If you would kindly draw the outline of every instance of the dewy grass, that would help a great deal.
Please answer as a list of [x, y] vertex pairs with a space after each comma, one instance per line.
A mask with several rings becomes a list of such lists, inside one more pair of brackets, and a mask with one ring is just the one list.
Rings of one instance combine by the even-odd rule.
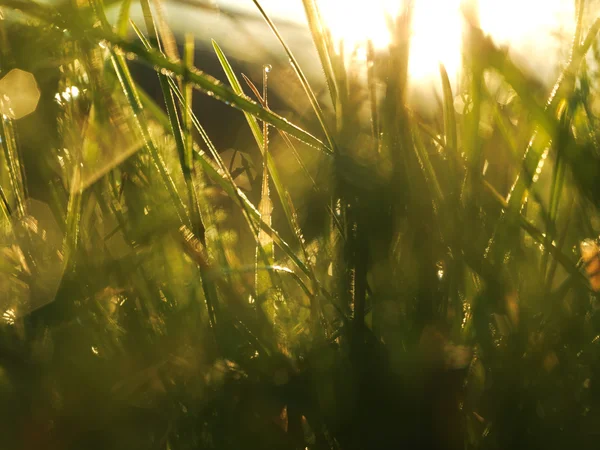
[[[0, 78], [14, 68], [34, 73], [42, 93], [36, 112], [22, 119], [2, 116], [0, 168], [0, 425], [3, 449], [390, 449], [595, 448], [599, 407], [600, 319], [596, 287], [597, 245], [590, 241], [600, 234], [596, 103], [599, 93], [597, 38], [600, 21], [589, 20], [586, 1], [580, 0], [570, 58], [551, 93], [544, 91], [471, 21], [465, 27], [464, 66], [459, 84], [452, 86], [444, 66], [440, 67], [441, 103], [427, 119], [407, 105], [412, 1], [388, 20], [393, 43], [383, 52], [365, 43], [366, 61], [354, 60], [335, 46], [316, 0], [302, 1], [329, 97], [324, 102], [263, 7], [254, 2], [296, 74], [286, 93], [300, 86], [311, 109], [299, 127], [278, 111], [273, 81], [262, 90], [246, 75], [244, 88], [236, 65], [215, 42], [196, 42], [187, 35], [181, 61], [157, 2], [141, 0], [146, 33], [129, 17], [134, 1], [39, 3], [29, 0], [0, 0]], [[192, 94], [211, 96], [244, 112], [249, 128], [240, 129], [224, 115], [214, 122], [241, 136], [234, 149], [245, 154], [241, 169], [225, 162], [213, 129], [203, 124]], [[194, 67], [194, 44], [214, 50], [228, 85]], [[138, 62], [158, 81], [159, 97], [146, 90], [131, 68]], [[492, 76], [502, 92], [517, 93], [501, 104], [486, 83]], [[114, 26], [105, 17], [105, 7], [119, 8]], [[254, 61], [255, 73], [270, 61]], [[582, 242], [587, 253], [583, 262], [578, 253]]]

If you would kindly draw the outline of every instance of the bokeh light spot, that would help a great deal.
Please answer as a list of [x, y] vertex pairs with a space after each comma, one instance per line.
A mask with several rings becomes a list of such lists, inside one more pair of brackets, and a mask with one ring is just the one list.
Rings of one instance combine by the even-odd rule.
[[40, 97], [40, 92], [37, 83], [33, 74], [19, 69], [13, 69], [4, 76], [0, 81], [0, 110], [2, 114], [14, 119], [19, 119], [35, 111], [37, 107]]

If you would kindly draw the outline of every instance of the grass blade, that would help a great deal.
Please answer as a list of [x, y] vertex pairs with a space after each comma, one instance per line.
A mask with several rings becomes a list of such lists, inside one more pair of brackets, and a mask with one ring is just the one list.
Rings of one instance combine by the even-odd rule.
[[303, 0], [303, 3], [312, 37], [319, 56], [334, 109], [336, 108], [336, 101], [338, 97], [336, 82], [331, 59], [327, 42], [326, 32], [319, 13], [318, 6], [314, 0]]
[[324, 114], [317, 100], [316, 96], [293, 54], [283, 39], [274, 23], [273, 23], [257, 0], [252, 0], [276, 37], [282, 46], [289, 59], [292, 66], [298, 77], [303, 88], [320, 123], [325, 135], [330, 148], [335, 152], [336, 147], [331, 134], [325, 120]]

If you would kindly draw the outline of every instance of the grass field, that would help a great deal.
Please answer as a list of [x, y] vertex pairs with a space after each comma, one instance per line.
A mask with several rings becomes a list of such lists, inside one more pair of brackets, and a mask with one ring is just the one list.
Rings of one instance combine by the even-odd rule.
[[[131, 0], [99, 0], [38, 3], [31, 0], [0, 0], [0, 237], [0, 449], [421, 449], [596, 448], [600, 426], [600, 282], [597, 238], [600, 233], [599, 21], [591, 13], [591, 2], [578, 0], [575, 30], [555, 84], [547, 90], [535, 75], [524, 71], [478, 27], [477, 16], [466, 11], [462, 72], [457, 86], [440, 65], [441, 90], [433, 114], [408, 103], [411, 1], [388, 21], [392, 36], [388, 50], [376, 51], [367, 43], [363, 60], [341, 52], [313, 0], [303, 2], [327, 91], [315, 93], [298, 62], [257, 0], [253, 1], [292, 65], [289, 87], [309, 108], [290, 115], [269, 106], [269, 61], [256, 61], [251, 78], [237, 71], [217, 42], [209, 42], [222, 69], [219, 81], [201, 70], [192, 35], [176, 41], [165, 22], [159, 0], [140, 0], [144, 20], [130, 21]], [[194, 99], [210, 97], [232, 108], [240, 121], [216, 114], [205, 129]], [[210, 138], [216, 132], [246, 135], [234, 149], [217, 148]], [[156, 77], [159, 93], [144, 91], [140, 77]], [[202, 115], [211, 116], [214, 103], [203, 103]], [[108, 9], [119, 11], [114, 22], [107, 20]]]

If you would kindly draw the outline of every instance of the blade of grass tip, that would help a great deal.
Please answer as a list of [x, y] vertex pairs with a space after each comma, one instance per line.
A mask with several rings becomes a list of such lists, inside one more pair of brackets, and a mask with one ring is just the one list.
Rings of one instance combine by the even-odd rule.
[[[292, 153], [302, 170], [310, 181], [315, 192], [320, 194], [321, 190], [303, 162], [293, 143], [285, 132], [278, 129], [280, 135]], [[329, 202], [326, 207], [342, 239], [344, 239], [341, 223], [331, 208]], [[257, 98], [262, 104], [262, 96], [254, 84], [246, 75], [242, 74], [245, 81]], [[277, 187], [280, 183], [279, 180], [274, 179], [274, 183]], [[284, 210], [287, 216], [288, 212], [284, 206]], [[284, 190], [278, 188], [278, 192]]]
[[[234, 92], [238, 95], [245, 96], [245, 94], [226, 56], [221, 49], [217, 42], [213, 38], [212, 44], [218, 59]], [[246, 112], [244, 113], [255, 140], [264, 158], [264, 138], [257, 120], [252, 114]]]
[[[446, 145], [449, 150], [456, 153], [458, 148], [456, 120], [454, 106], [454, 99], [449, 78], [446, 70], [443, 64], [440, 64], [439, 69], [442, 82], [443, 96], [443, 100], [444, 132]], [[457, 178], [457, 172], [456, 167], [450, 167], [455, 178]], [[449, 161], [454, 162], [454, 158], [449, 158]]]
[[274, 23], [271, 20], [257, 0], [252, 0], [267, 23], [271, 30], [275, 35], [282, 46], [292, 66], [298, 77], [303, 88], [320, 123], [330, 148], [336, 153], [336, 146], [325, 120], [324, 114], [317, 100], [316, 96], [293, 54], [283, 39]]
[[[259, 210], [262, 220], [271, 227], [272, 223], [272, 217], [273, 205], [270, 197], [269, 180], [269, 169], [267, 161], [269, 153], [268, 128], [268, 124], [263, 121], [263, 130], [262, 134], [263, 140], [262, 150], [263, 158], [263, 170], [261, 188], [261, 194], [259, 204]], [[272, 238], [264, 230], [260, 230], [258, 236], [256, 256], [256, 267], [260, 261], [261, 260], [270, 265], [274, 258], [274, 247]], [[255, 274], [257, 299], [268, 294], [273, 287], [269, 274], [265, 277], [260, 271], [256, 270]], [[264, 107], [268, 109], [268, 76], [269, 70], [267, 65], [263, 69], [263, 95]]]
[[[293, 223], [293, 205], [288, 206], [288, 195], [280, 180], [278, 171], [273, 171], [271, 175], [279, 197], [282, 202], [285, 215], [293, 232], [296, 228]], [[278, 129], [280, 135], [294, 156], [303, 171], [311, 182], [316, 193], [320, 193], [320, 189], [312, 176], [304, 164], [297, 150], [286, 133]], [[246, 76], [242, 74], [245, 81], [261, 104], [264, 104], [264, 99], [252, 81]], [[344, 238], [340, 221], [333, 212], [329, 204], [326, 204], [327, 209], [332, 218], [341, 237]], [[267, 153], [268, 163], [275, 167], [274, 161], [271, 154]], [[300, 245], [304, 245], [302, 236], [295, 233]], [[281, 193], [285, 193], [285, 203], [283, 198]]]
[[327, 36], [319, 13], [318, 6], [314, 0], [303, 0], [303, 3], [311, 34], [320, 59], [322, 69], [324, 73], [334, 110], [337, 106], [336, 102], [337, 96], [337, 87], [335, 81], [335, 76], [329, 51], [327, 40]]
[[129, 22], [130, 10], [132, 0], [123, 0], [120, 9], [116, 27], [116, 31], [119, 36], [124, 37], [127, 35], [127, 27]]
[[[287, 192], [282, 183], [279, 173], [272, 155], [270, 152], [266, 152], [265, 155], [268, 168], [278, 196], [280, 200], [289, 226], [292, 231], [294, 231], [294, 227], [292, 217], [292, 210], [288, 207], [287, 196]], [[254, 84], [249, 78], [242, 74], [247, 84], [253, 92], [262, 106], [266, 108], [268, 107], [263, 93], [262, 96]], [[284, 139], [290, 141], [286, 134], [280, 130], [278, 130], [279, 133]], [[238, 85], [240, 85], [234, 74], [233, 78]]]

